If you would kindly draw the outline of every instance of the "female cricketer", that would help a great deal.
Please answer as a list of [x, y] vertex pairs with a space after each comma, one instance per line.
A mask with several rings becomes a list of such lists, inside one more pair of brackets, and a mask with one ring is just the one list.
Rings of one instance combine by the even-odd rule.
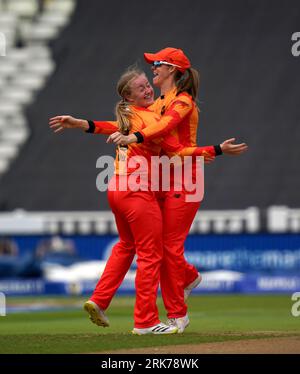
[[[171, 132], [181, 145], [187, 147], [192, 147], [196, 145], [196, 138], [198, 122], [198, 109], [195, 101], [198, 93], [199, 83], [199, 76], [196, 70], [192, 68], [189, 60], [181, 49], [171, 48], [166, 48], [156, 53], [144, 53], [145, 61], [152, 64], [152, 70], [154, 75], [153, 84], [161, 89], [161, 95], [149, 109], [162, 116], [159, 124], [148, 126], [141, 131], [126, 136], [118, 131], [109, 137], [109, 141], [117, 144], [146, 143], [151, 140], [157, 139]], [[183, 330], [189, 323], [185, 301], [191, 289], [201, 281], [201, 277], [195, 267], [187, 264], [184, 258], [184, 243], [196, 213], [200, 205], [200, 201], [187, 202], [187, 192], [184, 188], [179, 192], [174, 190], [176, 180], [173, 180], [173, 188], [169, 191], [161, 191], [159, 199], [163, 220], [163, 249], [164, 253], [160, 280], [163, 299], [168, 312], [169, 324], [177, 325], [179, 330]], [[247, 150], [247, 145], [243, 143], [235, 145], [231, 143], [236, 139], [229, 139], [216, 149], [217, 153], [225, 153], [237, 155]], [[195, 176], [198, 167], [193, 159], [193, 171]]]

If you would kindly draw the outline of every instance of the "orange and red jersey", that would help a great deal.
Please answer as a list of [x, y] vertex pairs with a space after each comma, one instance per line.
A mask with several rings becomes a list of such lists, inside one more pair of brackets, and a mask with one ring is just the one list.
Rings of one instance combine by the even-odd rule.
[[[128, 165], [131, 158], [143, 156], [148, 161], [148, 166], [151, 161], [151, 156], [159, 156], [161, 147], [151, 142], [143, 144], [132, 143], [127, 146], [118, 146], [116, 150], [115, 173], [118, 174], [131, 174], [137, 167], [133, 168]], [[146, 108], [143, 108], [131, 105], [130, 110], [132, 114], [130, 120], [131, 128], [130, 132], [140, 131], [149, 123], [153, 123], [157, 116], [156, 114]], [[93, 121], [94, 125], [94, 133], [103, 134], [111, 134], [119, 130], [117, 121]]]
[[[150, 166], [151, 156], [159, 156], [161, 153], [161, 149], [170, 157], [177, 155], [181, 157], [188, 156], [201, 156], [208, 155], [215, 156], [216, 154], [214, 146], [201, 147], [189, 146], [185, 147], [178, 142], [178, 136], [171, 134], [167, 134], [166, 136], [155, 139], [155, 141], [140, 143], [132, 143], [125, 147], [118, 147], [116, 157], [115, 170], [116, 174], [131, 174], [138, 167], [130, 167], [129, 162], [132, 157], [143, 156]], [[131, 126], [130, 133], [143, 132], [149, 127], [158, 127], [161, 121], [160, 116], [147, 108], [143, 108], [131, 105], [130, 109], [132, 113], [130, 120]], [[101, 134], [111, 134], [116, 131], [118, 131], [118, 123], [115, 121], [89, 121], [90, 125], [90, 132]]]
[[185, 147], [196, 147], [196, 142], [198, 123], [198, 109], [195, 103], [189, 94], [184, 92], [177, 95], [177, 90], [175, 87], [174, 89], [156, 99], [154, 103], [148, 108], [156, 113], [161, 117], [159, 123], [156, 125], [151, 125], [139, 132], [145, 141], [163, 137], [166, 139], [169, 133], [170, 134], [177, 139], [178, 143]]
[[[192, 98], [188, 93], [184, 92], [177, 94], [177, 87], [156, 99], [154, 103], [149, 108], [162, 117], [156, 125], [147, 126], [144, 130], [135, 133], [139, 142], [147, 143], [147, 141], [151, 140], [155, 142], [163, 139], [163, 142], [172, 143], [178, 143], [185, 148], [188, 149], [196, 146], [197, 131], [199, 118], [198, 113], [198, 109]], [[214, 157], [223, 153], [219, 145], [214, 146]], [[193, 159], [193, 177], [195, 176], [197, 166], [196, 165], [195, 159]], [[211, 155], [209, 148], [200, 154], [204, 156], [206, 151]], [[161, 154], [165, 153], [163, 148]]]

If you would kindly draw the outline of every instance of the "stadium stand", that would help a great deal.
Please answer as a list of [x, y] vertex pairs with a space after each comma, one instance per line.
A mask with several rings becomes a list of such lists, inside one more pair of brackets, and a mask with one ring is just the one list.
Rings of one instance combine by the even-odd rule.
[[[14, 0], [6, 1], [2, 0], [0, 4], [0, 30], [5, 39], [5, 54], [0, 62], [0, 79], [1, 83], [0, 92], [0, 115], [1, 119], [0, 126], [0, 177], [9, 167], [13, 159], [17, 157], [22, 146], [29, 137], [29, 126], [23, 109], [33, 102], [37, 93], [45, 84], [48, 76], [54, 71], [55, 67], [48, 44], [49, 40], [56, 37], [62, 27], [67, 23], [72, 9], [69, 4], [74, 5], [74, 1], [62, 1]], [[61, 5], [65, 3], [65, 8]]]
[[[58, 234], [72, 235], [77, 234], [85, 235], [94, 234], [102, 235], [107, 234], [117, 234], [113, 213], [109, 211], [93, 212], [27, 212], [20, 210], [12, 212], [0, 214], [0, 234], [49, 234], [53, 235]], [[253, 207], [242, 210], [208, 211], [199, 212], [196, 216], [190, 231], [193, 234], [218, 233], [255, 233], [261, 230], [261, 226], [259, 210]]]

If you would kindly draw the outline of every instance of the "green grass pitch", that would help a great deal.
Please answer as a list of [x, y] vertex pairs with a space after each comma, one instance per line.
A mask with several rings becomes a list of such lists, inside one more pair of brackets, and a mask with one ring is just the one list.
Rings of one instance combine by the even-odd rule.
[[[199, 295], [190, 297], [188, 301], [190, 321], [190, 325], [183, 334], [164, 336], [151, 335], [143, 336], [133, 336], [130, 332], [133, 326], [133, 315], [134, 297], [119, 296], [114, 299], [107, 313], [112, 327], [106, 328], [99, 327], [91, 323], [81, 306], [86, 299], [81, 297], [64, 298], [60, 297], [16, 298], [8, 298], [6, 303], [10, 306], [25, 303], [58, 303], [65, 306], [64, 310], [9, 314], [4, 317], [0, 317], [0, 353], [82, 353], [108, 351], [125, 348], [136, 348], [167, 345], [192, 344], [230, 340], [247, 339], [272, 336], [283, 336], [287, 334], [300, 335], [300, 317], [293, 317], [291, 313], [292, 302], [291, 295]], [[158, 302], [162, 322], [166, 319], [162, 302], [159, 297]]]

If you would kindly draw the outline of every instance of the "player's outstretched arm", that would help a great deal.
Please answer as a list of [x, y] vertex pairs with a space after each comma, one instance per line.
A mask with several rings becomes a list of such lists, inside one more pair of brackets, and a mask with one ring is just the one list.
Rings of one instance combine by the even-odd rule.
[[118, 121], [94, 121], [74, 118], [74, 117], [67, 115], [63, 115], [61, 116], [57, 116], [50, 119], [49, 122], [50, 127], [54, 130], [55, 133], [63, 131], [66, 128], [77, 128], [81, 129], [87, 133], [108, 135], [112, 134], [118, 130]]
[[50, 128], [54, 130], [54, 134], [62, 131], [67, 128], [72, 129], [78, 128], [83, 130], [86, 131], [89, 129], [89, 124], [87, 120], [79, 119], [73, 117], [69, 115], [60, 115], [62, 116], [57, 116], [50, 118], [49, 123]]

